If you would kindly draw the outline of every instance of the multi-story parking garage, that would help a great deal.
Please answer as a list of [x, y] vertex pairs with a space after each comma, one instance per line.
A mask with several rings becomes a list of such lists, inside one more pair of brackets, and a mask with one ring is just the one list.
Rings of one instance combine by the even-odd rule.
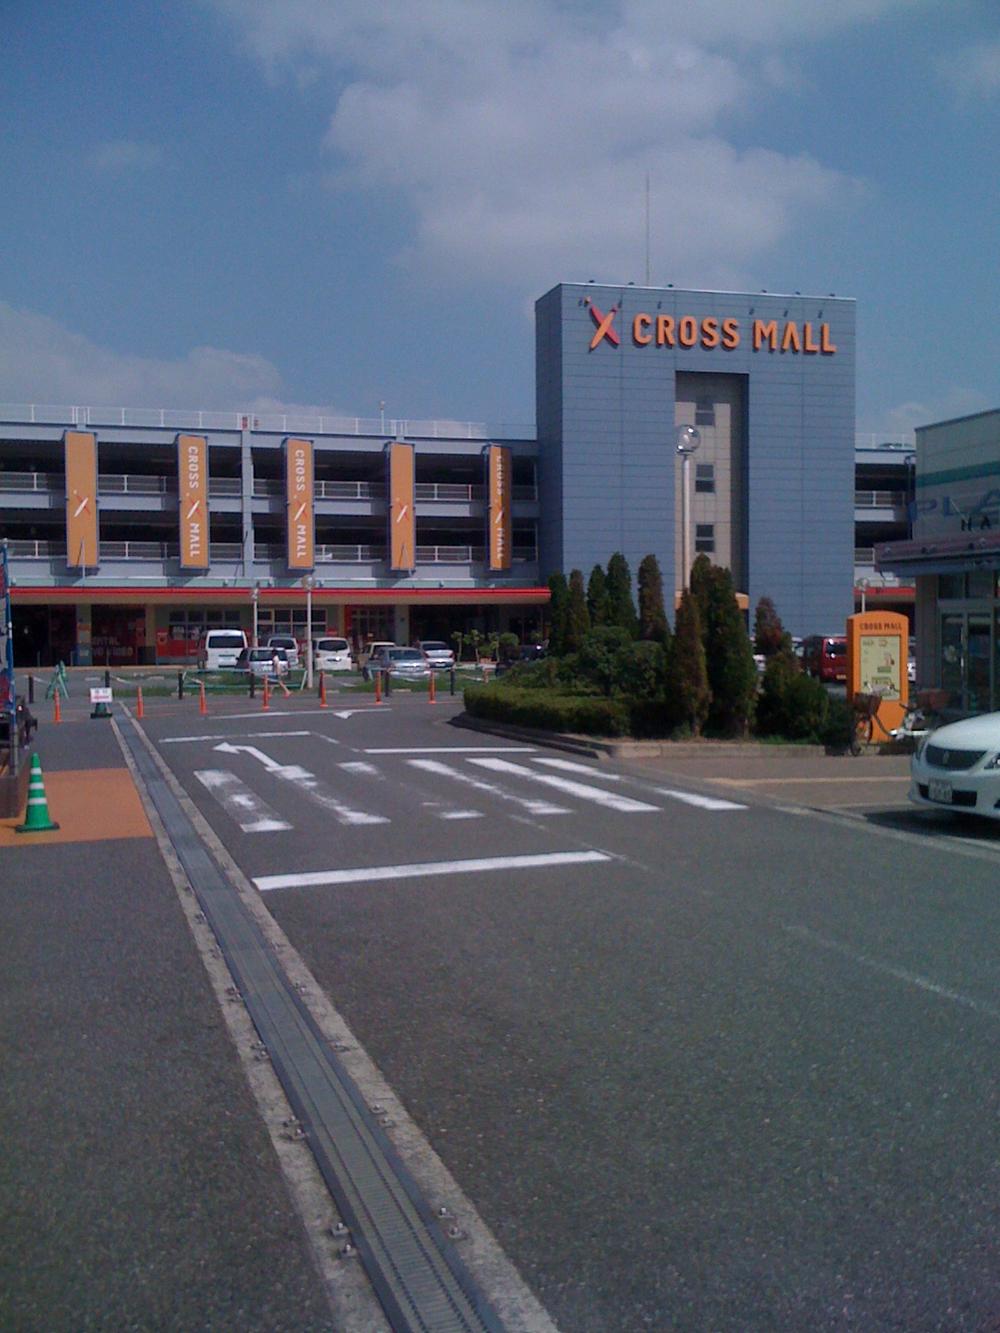
[[[445, 637], [455, 629], [510, 630], [523, 637], [543, 629], [549, 572], [591, 567], [621, 549], [634, 568], [648, 551], [657, 554], [667, 588], [679, 589], [689, 560], [701, 550], [730, 567], [747, 603], [770, 595], [792, 633], [834, 632], [854, 608], [859, 555], [900, 530], [910, 474], [902, 451], [854, 450], [854, 302], [835, 298], [587, 286], [559, 285], [536, 304], [538, 429], [447, 423], [260, 417], [218, 412], [22, 407], [0, 409], [0, 533], [8, 539], [13, 577], [16, 656], [24, 666], [61, 660], [115, 664], [190, 660], [202, 628], [239, 624], [251, 635], [290, 631], [304, 640], [309, 604], [314, 633], [342, 633], [356, 642]], [[682, 425], [698, 429], [699, 449], [690, 459], [688, 550], [683, 552], [683, 463], [674, 445]], [[906, 600], [890, 581], [882, 596]]]

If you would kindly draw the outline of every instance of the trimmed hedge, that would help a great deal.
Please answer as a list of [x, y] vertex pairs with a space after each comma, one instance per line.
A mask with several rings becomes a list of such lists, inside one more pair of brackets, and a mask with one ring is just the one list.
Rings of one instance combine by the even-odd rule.
[[488, 685], [466, 685], [464, 692], [465, 709], [471, 716], [560, 732], [615, 737], [627, 734], [629, 723], [628, 711], [620, 702], [604, 698], [555, 694], [535, 689], [529, 690], [499, 683]]

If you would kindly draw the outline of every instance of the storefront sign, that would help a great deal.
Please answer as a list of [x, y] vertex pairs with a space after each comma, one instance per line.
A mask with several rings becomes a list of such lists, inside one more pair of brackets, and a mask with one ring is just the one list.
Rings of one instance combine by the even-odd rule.
[[290, 570], [311, 571], [314, 567], [314, 515], [313, 492], [314, 488], [313, 445], [309, 440], [290, 438], [285, 440], [287, 512], [287, 563]]
[[483, 453], [486, 460], [488, 501], [487, 514], [487, 528], [488, 568], [492, 571], [510, 570], [512, 554], [511, 449], [490, 444]]
[[414, 492], [415, 470], [414, 449], [412, 445], [395, 442], [386, 447], [389, 499], [387, 544], [390, 554], [390, 569], [397, 572], [412, 572], [415, 567], [415, 533]]
[[180, 563], [182, 568], [203, 570], [209, 567], [209, 535], [207, 445], [204, 436], [180, 434], [177, 439], [180, 539]]
[[[754, 318], [746, 327], [739, 319], [638, 313], [631, 320], [631, 337], [633, 345], [688, 349], [695, 348], [733, 350], [748, 340], [752, 351], [830, 355], [837, 352], [828, 323], [820, 322]], [[620, 334], [613, 323], [620, 307], [612, 306], [606, 314], [585, 297], [596, 328], [589, 345], [591, 352], [604, 341], [616, 347], [620, 345]]]
[[64, 435], [64, 446], [66, 481], [66, 500], [67, 566], [71, 568], [97, 567], [98, 563], [97, 475], [97, 455], [96, 436], [89, 432], [66, 431]]

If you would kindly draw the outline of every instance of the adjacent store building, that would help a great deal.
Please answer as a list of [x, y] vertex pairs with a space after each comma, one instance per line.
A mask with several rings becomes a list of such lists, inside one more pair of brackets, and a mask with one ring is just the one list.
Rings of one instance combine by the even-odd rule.
[[[854, 429], [854, 301], [839, 298], [560, 284], [536, 303], [536, 428], [120, 409], [15, 407], [0, 409], [0, 533], [10, 541], [17, 657], [20, 665], [180, 663], [193, 657], [199, 632], [212, 626], [239, 626], [261, 639], [273, 631], [305, 637], [310, 603], [313, 633], [341, 633], [361, 646], [370, 639], [446, 638], [455, 630], [510, 631], [525, 639], [545, 630], [548, 573], [591, 568], [621, 549], [634, 569], [649, 551], [658, 557], [666, 588], [681, 589], [686, 565], [699, 551], [730, 567], [746, 606], [771, 596], [791, 633], [836, 632], [857, 605], [859, 554], [900, 530], [909, 479], [904, 452], [878, 450], [870, 478], [898, 478], [883, 486], [860, 483]], [[684, 471], [675, 433], [683, 425], [696, 426], [701, 442], [688, 467], [688, 551], [683, 552]], [[907, 598], [907, 585], [868, 566], [896, 610]], [[866, 498], [867, 535], [858, 540], [859, 505]]]
[[915, 494], [911, 507], [913, 536], [908, 540], [877, 544], [874, 550], [878, 569], [916, 585], [917, 682], [949, 691], [951, 709], [972, 713], [1000, 709], [1000, 409], [917, 428]]

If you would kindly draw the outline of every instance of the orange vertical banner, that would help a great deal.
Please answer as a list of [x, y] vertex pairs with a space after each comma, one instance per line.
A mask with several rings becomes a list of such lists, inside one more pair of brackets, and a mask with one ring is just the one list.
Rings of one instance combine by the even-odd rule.
[[96, 436], [91, 432], [67, 431], [64, 435], [64, 446], [66, 481], [66, 506], [67, 566], [74, 568], [96, 567], [99, 563], [97, 501], [97, 453]]
[[488, 568], [492, 571], [502, 571], [511, 569], [512, 555], [512, 493], [511, 478], [512, 472], [511, 449], [491, 444], [483, 451], [486, 459], [488, 504], [487, 509], [487, 531]]
[[179, 434], [177, 440], [180, 541], [180, 563], [182, 568], [203, 570], [209, 567], [209, 532], [207, 443], [205, 437], [197, 435]]
[[314, 528], [314, 466], [312, 441], [288, 437], [284, 442], [286, 471], [287, 519], [287, 563], [290, 570], [311, 571], [315, 565]]
[[412, 572], [415, 567], [415, 520], [414, 509], [415, 487], [415, 469], [414, 446], [395, 441], [387, 446], [389, 478], [388, 486], [389, 500], [389, 525], [388, 542], [391, 571]]

